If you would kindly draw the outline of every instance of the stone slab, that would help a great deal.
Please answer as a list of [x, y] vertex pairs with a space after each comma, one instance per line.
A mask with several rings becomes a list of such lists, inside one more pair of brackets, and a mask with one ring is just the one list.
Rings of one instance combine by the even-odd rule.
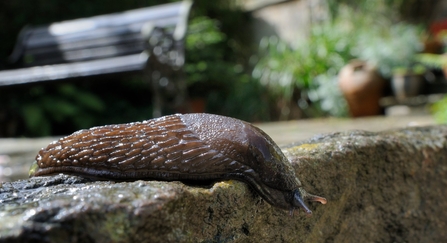
[[1, 183], [0, 191], [0, 242], [443, 242], [447, 237], [447, 202], [444, 198], [447, 186], [447, 126], [430, 126], [400, 129], [376, 133], [355, 130], [319, 135], [284, 147], [284, 151], [307, 191], [328, 198], [328, 204], [309, 203], [313, 216], [308, 218], [301, 210], [290, 217], [289, 212], [271, 206], [254, 193], [245, 183], [234, 181], [225, 181], [206, 186], [193, 186], [178, 182], [138, 181], [133, 182], [89, 181], [80, 177], [61, 175]]

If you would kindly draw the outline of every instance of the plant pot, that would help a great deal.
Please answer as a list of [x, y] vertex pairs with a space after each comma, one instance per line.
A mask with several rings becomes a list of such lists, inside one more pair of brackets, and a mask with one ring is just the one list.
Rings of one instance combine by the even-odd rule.
[[382, 110], [379, 104], [379, 99], [381, 98], [383, 90], [385, 86], [385, 81], [377, 71], [376, 67], [364, 61], [358, 60], [354, 60], [341, 69], [339, 76], [339, 86], [348, 104], [350, 113], [352, 117], [371, 116], [382, 114]]
[[403, 101], [408, 98], [416, 96], [422, 93], [424, 86], [424, 80], [422, 74], [416, 74], [410, 72], [406, 73], [393, 74], [391, 85], [393, 92], [395, 96], [398, 101]]

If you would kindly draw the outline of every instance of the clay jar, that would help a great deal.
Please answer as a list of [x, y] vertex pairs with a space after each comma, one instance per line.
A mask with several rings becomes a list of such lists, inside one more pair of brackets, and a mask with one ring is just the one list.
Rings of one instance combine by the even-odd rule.
[[379, 104], [379, 100], [381, 97], [385, 85], [385, 81], [374, 66], [364, 61], [358, 60], [354, 60], [342, 68], [339, 74], [339, 85], [344, 96], [348, 104], [351, 116], [354, 117], [381, 115], [381, 108]]

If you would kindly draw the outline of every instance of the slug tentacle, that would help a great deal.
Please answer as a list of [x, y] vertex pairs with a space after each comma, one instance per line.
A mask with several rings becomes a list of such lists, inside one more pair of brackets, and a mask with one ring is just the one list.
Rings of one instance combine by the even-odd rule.
[[325, 205], [326, 199], [305, 192], [290, 163], [272, 139], [260, 129], [248, 123], [232, 118], [208, 114], [176, 114], [146, 121], [125, 124], [101, 126], [79, 131], [52, 143], [38, 153], [35, 163], [30, 171], [30, 177], [48, 175], [59, 173], [69, 173], [99, 179], [126, 180], [148, 179], [159, 180], [190, 180], [202, 181], [234, 179], [246, 182], [271, 205], [291, 211], [295, 208], [303, 208], [306, 213], [311, 213], [303, 200], [319, 201]]
[[308, 193], [307, 196], [307, 200], [311, 201], [320, 202], [322, 204], [326, 204], [327, 202], [327, 200], [325, 198], [314, 195]]

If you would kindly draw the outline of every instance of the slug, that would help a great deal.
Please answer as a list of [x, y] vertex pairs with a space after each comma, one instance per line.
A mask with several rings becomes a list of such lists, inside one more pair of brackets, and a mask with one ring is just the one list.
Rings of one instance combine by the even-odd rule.
[[303, 200], [318, 201], [325, 205], [326, 199], [308, 193], [304, 190], [291, 165], [280, 149], [266, 133], [249, 123], [229, 117], [200, 113], [198, 114], [176, 114], [146, 121], [125, 124], [101, 126], [79, 131], [52, 143], [40, 150], [30, 171], [30, 177], [64, 173], [99, 179], [124, 180], [150, 179], [172, 181], [176, 180], [201, 181], [214, 181], [232, 179], [243, 181], [248, 184], [265, 200], [273, 206], [293, 212], [295, 208], [302, 208], [308, 214], [312, 214]]

